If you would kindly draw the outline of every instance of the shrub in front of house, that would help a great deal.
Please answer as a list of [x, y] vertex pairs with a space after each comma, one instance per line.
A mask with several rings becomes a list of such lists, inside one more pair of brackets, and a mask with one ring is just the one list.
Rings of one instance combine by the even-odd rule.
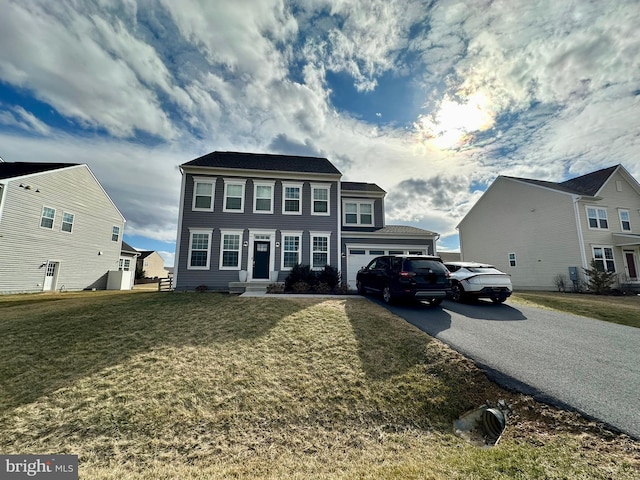
[[321, 270], [317, 271], [312, 270], [309, 265], [305, 265], [296, 264], [292, 268], [284, 283], [284, 291], [290, 293], [320, 293], [324, 294], [337, 293], [343, 293], [345, 289], [340, 288], [340, 272], [334, 267], [327, 265]]

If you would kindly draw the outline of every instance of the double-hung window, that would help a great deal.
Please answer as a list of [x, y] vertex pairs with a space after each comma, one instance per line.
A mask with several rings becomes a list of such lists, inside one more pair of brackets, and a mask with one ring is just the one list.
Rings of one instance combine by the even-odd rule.
[[120, 227], [118, 226], [113, 226], [112, 231], [111, 240], [114, 242], [118, 242], [120, 237]]
[[283, 183], [283, 205], [282, 214], [302, 214], [302, 184], [295, 184]]
[[608, 229], [608, 224], [607, 213], [606, 209], [602, 208], [594, 207], [587, 207], [587, 211], [588, 223], [590, 229]]
[[516, 267], [517, 265], [516, 258], [516, 254], [514, 253], [509, 253], [508, 256], [509, 267]]
[[41, 220], [40, 226], [48, 229], [53, 229], [54, 220], [55, 216], [55, 209], [45, 206], [42, 211]]
[[210, 263], [210, 250], [212, 230], [196, 229], [192, 229], [190, 232], [189, 251], [188, 256], [189, 260], [188, 269], [201, 270], [209, 269]]
[[619, 215], [621, 227], [622, 232], [631, 232], [632, 230], [630, 220], [630, 215], [629, 210], [619, 210]]
[[239, 270], [241, 263], [241, 249], [243, 232], [240, 230], [221, 230], [221, 238], [220, 259], [219, 266], [220, 270]]
[[204, 179], [194, 178], [194, 184], [193, 197], [192, 210], [197, 211], [213, 211], [214, 203], [215, 179], [208, 178]]
[[61, 228], [62, 231], [70, 233], [72, 232], [73, 225], [74, 219], [74, 215], [70, 213], [66, 212], [63, 212]]
[[274, 186], [275, 182], [266, 182], [254, 181], [254, 213], [273, 213], [273, 203]]
[[281, 232], [282, 240], [282, 270], [291, 269], [294, 265], [302, 263], [301, 262], [302, 232], [286, 232]]
[[613, 247], [601, 246], [593, 246], [593, 256], [597, 268], [602, 271], [612, 272], [616, 272], [613, 251]]
[[330, 186], [326, 185], [313, 184], [311, 185], [312, 205], [312, 215], [330, 215], [330, 205], [329, 200]]
[[224, 192], [224, 205], [223, 212], [231, 212], [244, 213], [244, 200], [245, 180], [225, 179]]
[[330, 243], [330, 234], [326, 233], [310, 232], [311, 254], [311, 260], [310, 264], [313, 269], [321, 269], [328, 265], [330, 261], [329, 251]]
[[373, 202], [344, 202], [344, 212], [343, 225], [350, 225], [373, 226]]

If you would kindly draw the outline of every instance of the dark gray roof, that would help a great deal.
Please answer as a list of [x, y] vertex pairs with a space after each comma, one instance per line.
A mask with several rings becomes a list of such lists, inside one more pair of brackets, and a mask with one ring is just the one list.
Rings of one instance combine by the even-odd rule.
[[505, 178], [513, 179], [539, 186], [545, 187], [572, 194], [595, 196], [602, 187], [620, 165], [610, 167], [593, 172], [558, 183], [517, 177], [513, 177], [505, 176]]
[[121, 249], [121, 253], [138, 253], [138, 251], [123, 240], [122, 242]]
[[345, 182], [341, 182], [341, 189], [343, 190], [354, 191], [369, 192], [386, 193], [386, 191], [381, 188], [377, 185], [372, 183], [356, 182], [349, 182], [343, 181]]
[[223, 168], [229, 168], [249, 170], [260, 170], [328, 174], [335, 174], [340, 175], [341, 173], [327, 158], [282, 155], [233, 152], [218, 152], [216, 151], [203, 156], [183, 164], [182, 166], [193, 166]]
[[143, 259], [147, 257], [153, 253], [155, 252], [153, 251], [140, 251], [140, 258]]
[[0, 162], [0, 179], [5, 179], [54, 170], [79, 165], [74, 163], [48, 163], [26, 162]]

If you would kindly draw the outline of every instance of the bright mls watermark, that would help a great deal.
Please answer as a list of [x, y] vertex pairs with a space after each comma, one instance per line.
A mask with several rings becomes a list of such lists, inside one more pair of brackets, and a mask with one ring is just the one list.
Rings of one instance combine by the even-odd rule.
[[32, 479], [63, 480], [78, 480], [78, 455], [0, 455], [0, 479], [5, 480]]

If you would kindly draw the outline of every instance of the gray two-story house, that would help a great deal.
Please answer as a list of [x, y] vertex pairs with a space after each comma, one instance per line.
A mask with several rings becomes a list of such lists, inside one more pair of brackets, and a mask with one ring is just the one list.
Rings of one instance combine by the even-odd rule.
[[341, 271], [343, 280], [354, 287], [356, 271], [374, 256], [391, 253], [434, 254], [438, 234], [407, 226], [384, 226], [384, 191], [375, 184], [341, 181], [342, 173], [326, 158], [230, 152], [213, 152], [181, 165], [182, 181], [175, 269], [175, 284], [177, 290], [191, 290], [203, 285], [212, 290], [227, 291], [232, 283], [265, 283], [283, 281], [294, 264], [308, 265], [317, 270], [329, 265]]

